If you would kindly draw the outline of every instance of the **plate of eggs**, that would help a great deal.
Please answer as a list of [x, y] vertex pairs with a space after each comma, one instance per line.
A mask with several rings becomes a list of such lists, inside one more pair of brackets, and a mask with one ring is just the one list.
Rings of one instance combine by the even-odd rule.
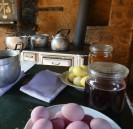
[[43, 106], [38, 106], [34, 108], [31, 112], [31, 114], [30, 118], [26, 124], [24, 128], [25, 129], [121, 129], [120, 126], [111, 119], [105, 115], [93, 109], [83, 106], [79, 105], [75, 103], [66, 103], [68, 104], [63, 104], [51, 106], [47, 108]]

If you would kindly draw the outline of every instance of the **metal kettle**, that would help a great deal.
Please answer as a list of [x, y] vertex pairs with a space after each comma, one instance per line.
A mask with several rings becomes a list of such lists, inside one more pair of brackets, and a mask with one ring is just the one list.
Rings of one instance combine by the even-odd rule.
[[[70, 29], [62, 29], [60, 30], [59, 30], [55, 36], [52, 36], [53, 40], [52, 38], [51, 45], [51, 49], [54, 50], [59, 51], [68, 50], [69, 48], [69, 39], [68, 41], [67, 37], [70, 32]], [[66, 33], [64, 36], [63, 32], [66, 31]]]

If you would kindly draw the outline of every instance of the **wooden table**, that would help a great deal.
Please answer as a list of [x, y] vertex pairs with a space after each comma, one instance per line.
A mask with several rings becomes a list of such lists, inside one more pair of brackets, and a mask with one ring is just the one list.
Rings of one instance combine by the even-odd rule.
[[[84, 100], [84, 96], [83, 91], [80, 91], [72, 87], [67, 87], [49, 104], [44, 102], [29, 96], [25, 94], [19, 90], [21, 86], [27, 83], [35, 74], [36, 73], [42, 70], [48, 69], [53, 71], [62, 73], [63, 72], [69, 69], [66, 67], [49, 66], [35, 65], [34, 67], [29, 70], [26, 74], [26, 76], [22, 79], [7, 92], [2, 96], [0, 98], [0, 129], [23, 129], [25, 125], [30, 117], [31, 110], [35, 107], [41, 105], [45, 106], [45, 107], [58, 104], [70, 103], [71, 102], [77, 103], [81, 105], [84, 105], [83, 98]], [[112, 119], [123, 129], [132, 129], [133, 127], [133, 117], [130, 109], [127, 103], [127, 101], [124, 106], [124, 109], [120, 116]]]

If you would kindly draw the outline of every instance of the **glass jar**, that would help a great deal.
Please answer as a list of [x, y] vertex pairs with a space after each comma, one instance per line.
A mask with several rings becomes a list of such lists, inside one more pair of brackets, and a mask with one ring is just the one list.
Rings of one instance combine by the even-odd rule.
[[112, 62], [112, 55], [113, 47], [111, 45], [103, 44], [92, 44], [90, 47], [89, 60], [89, 64], [93, 63], [94, 62], [100, 62], [98, 61], [102, 62], [100, 61], [108, 62]]
[[118, 114], [122, 111], [124, 103], [125, 98], [125, 94], [126, 84], [124, 78], [126, 78], [129, 72], [128, 68], [120, 64], [109, 62], [94, 62], [87, 67], [89, 67], [88, 71], [90, 75], [90, 78], [86, 79], [85, 94], [85, 105], [89, 107], [93, 108], [102, 112], [106, 114], [110, 113], [113, 114]]

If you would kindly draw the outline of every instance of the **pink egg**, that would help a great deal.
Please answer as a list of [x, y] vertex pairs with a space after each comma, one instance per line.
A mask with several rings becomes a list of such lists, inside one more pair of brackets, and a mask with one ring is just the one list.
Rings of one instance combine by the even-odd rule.
[[65, 104], [61, 109], [61, 111], [64, 117], [71, 121], [79, 121], [83, 119], [85, 114], [84, 115], [84, 111], [81, 106], [75, 103], [67, 103], [69, 104]]
[[50, 120], [43, 118], [38, 120], [33, 124], [33, 125], [32, 129], [53, 129], [53, 126]]
[[55, 118], [63, 118], [63, 116], [61, 112], [62, 111], [58, 111], [55, 115]]
[[48, 109], [42, 106], [38, 106], [34, 108], [31, 113], [31, 119], [33, 123], [39, 119], [42, 118], [50, 119], [48, 118], [50, 117]]
[[55, 118], [59, 118], [63, 119], [65, 123], [65, 127], [72, 122], [73, 121], [71, 121], [64, 117], [61, 111], [59, 111], [55, 114]]
[[91, 115], [85, 114], [84, 118], [81, 120], [84, 122], [90, 127], [90, 123], [93, 118]]
[[100, 118], [95, 118], [91, 120], [90, 125], [91, 129], [113, 129], [109, 122], [104, 119]]
[[52, 125], [53, 125], [53, 129], [65, 129], [65, 123], [63, 119], [59, 118], [53, 118], [55, 119], [51, 119]]
[[67, 126], [67, 128], [65, 129], [90, 129], [88, 125], [85, 123], [81, 121], [75, 121], [71, 123]]

